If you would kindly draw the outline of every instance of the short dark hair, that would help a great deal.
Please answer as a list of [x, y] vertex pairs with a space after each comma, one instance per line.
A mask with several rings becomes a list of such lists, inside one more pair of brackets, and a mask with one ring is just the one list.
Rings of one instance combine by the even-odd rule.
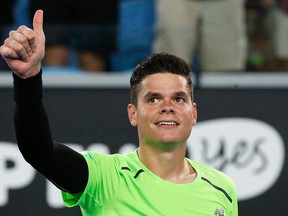
[[163, 52], [161, 53], [156, 53], [149, 57], [144, 60], [137, 65], [132, 73], [130, 80], [131, 93], [130, 94], [130, 102], [136, 106], [137, 106], [138, 95], [139, 89], [139, 85], [147, 76], [158, 73], [168, 73], [177, 74], [183, 76], [187, 80], [187, 84], [190, 91], [192, 102], [193, 100], [193, 89], [191, 76], [192, 74], [191, 68], [187, 62], [181, 58], [174, 55]]

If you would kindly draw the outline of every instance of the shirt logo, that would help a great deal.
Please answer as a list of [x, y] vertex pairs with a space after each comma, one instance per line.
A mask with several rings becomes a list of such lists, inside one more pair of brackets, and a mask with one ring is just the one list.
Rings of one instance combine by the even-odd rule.
[[217, 207], [214, 213], [214, 216], [224, 216], [224, 210], [223, 209], [219, 209]]

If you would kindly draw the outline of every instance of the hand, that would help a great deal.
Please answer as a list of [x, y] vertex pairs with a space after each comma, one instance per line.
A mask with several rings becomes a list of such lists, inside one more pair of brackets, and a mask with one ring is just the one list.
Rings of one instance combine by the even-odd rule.
[[38, 10], [35, 14], [33, 20], [33, 30], [25, 26], [21, 26], [15, 31], [10, 31], [9, 36], [4, 43], [0, 48], [0, 53], [3, 58], [11, 69], [20, 77], [25, 78], [30, 77], [35, 75], [40, 72], [41, 66], [41, 62], [45, 54], [45, 36], [43, 30], [43, 10]]

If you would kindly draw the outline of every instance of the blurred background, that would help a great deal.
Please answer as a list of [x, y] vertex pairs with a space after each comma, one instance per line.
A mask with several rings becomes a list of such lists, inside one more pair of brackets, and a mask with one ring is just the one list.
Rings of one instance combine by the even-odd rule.
[[[68, 69], [72, 72], [78, 71], [93, 72], [123, 72], [131, 69], [142, 59], [153, 52], [168, 51], [181, 56], [192, 64], [195, 73], [202, 72], [241, 72], [245, 73], [254, 72], [278, 72], [287, 71], [288, 63], [288, 38], [287, 33], [288, 25], [287, 0], [188, 0], [154, 0], [111, 0], [107, 2], [96, 0], [69, 1], [65, 0], [60, 1], [52, 0], [41, 1], [33, 0], [1, 0], [0, 15], [0, 38], [2, 44], [9, 31], [23, 24], [31, 26], [31, 20], [35, 11], [40, 8], [45, 11], [44, 26], [47, 39], [46, 45], [47, 49], [43, 65], [60, 72]], [[1, 59], [0, 71], [8, 71], [7, 65]]]

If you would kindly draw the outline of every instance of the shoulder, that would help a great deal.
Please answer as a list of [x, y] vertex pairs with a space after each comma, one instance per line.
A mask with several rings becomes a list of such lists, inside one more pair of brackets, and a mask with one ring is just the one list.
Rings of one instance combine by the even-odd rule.
[[192, 166], [201, 177], [212, 179], [215, 181], [225, 183], [234, 184], [233, 180], [226, 174], [225, 173], [218, 170], [212, 167], [197, 161], [192, 160], [188, 159]]
[[135, 152], [133, 152], [125, 154], [108, 154], [97, 152], [89, 151], [86, 151], [82, 152], [83, 157], [85, 158], [88, 164], [94, 163], [99, 164], [100, 164], [105, 167], [106, 166], [112, 166], [110, 165], [117, 166], [125, 166], [134, 162], [135, 162]]
[[233, 197], [232, 198], [236, 196], [236, 186], [233, 180], [226, 174], [214, 168], [204, 164], [193, 160], [187, 159], [189, 160], [192, 166], [196, 171], [199, 178], [204, 182], [208, 184], [214, 188], [225, 193], [231, 197]]

